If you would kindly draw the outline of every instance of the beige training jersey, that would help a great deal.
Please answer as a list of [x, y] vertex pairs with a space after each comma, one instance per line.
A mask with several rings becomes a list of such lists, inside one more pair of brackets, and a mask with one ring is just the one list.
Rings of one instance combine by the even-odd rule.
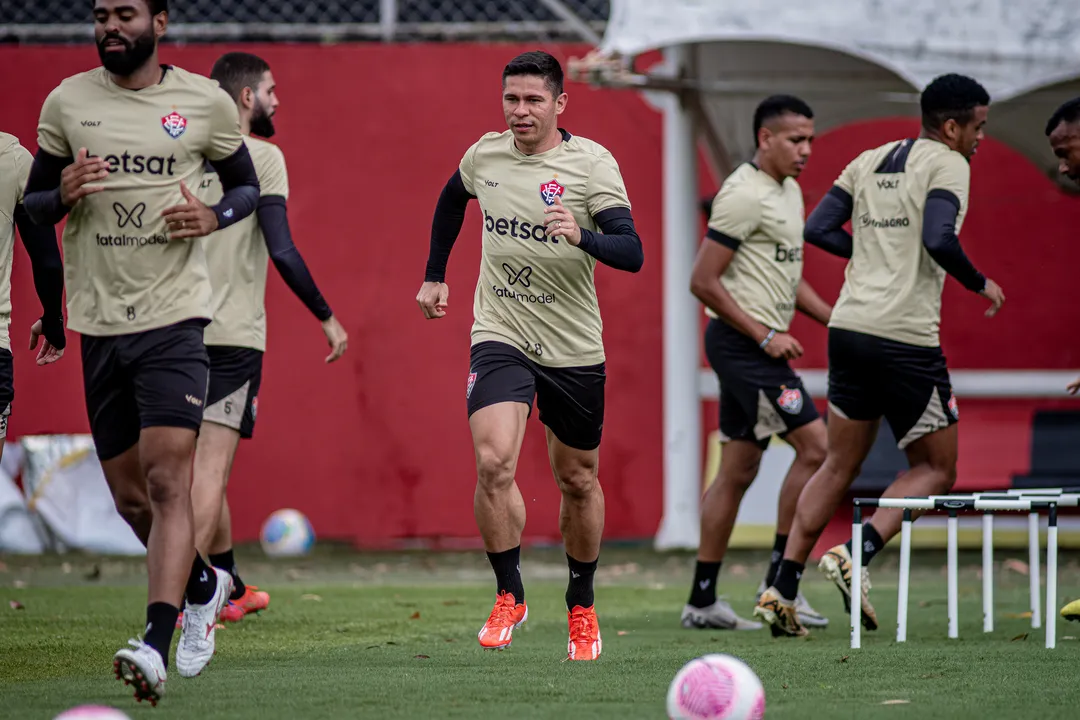
[[[256, 213], [247, 217], [231, 226], [204, 238], [205, 248], [213, 291], [211, 304], [212, 322], [204, 331], [206, 345], [242, 347], [266, 351], [265, 295], [269, 258], [268, 250]], [[280, 196], [287, 199], [289, 191], [285, 161], [282, 151], [272, 143], [248, 136], [245, 140], [258, 176], [261, 196]], [[200, 198], [210, 206], [219, 202], [223, 194], [218, 174], [208, 171], [200, 191]]]
[[38, 131], [39, 147], [55, 156], [74, 157], [81, 148], [112, 163], [111, 175], [102, 181], [106, 190], [83, 197], [69, 213], [63, 237], [69, 328], [94, 337], [146, 331], [193, 318], [210, 318], [211, 291], [202, 241], [170, 239], [162, 210], [185, 203], [179, 186], [182, 180], [192, 193], [197, 193], [204, 176], [204, 160], [220, 160], [234, 153], [242, 142], [236, 105], [216, 81], [170, 66], [160, 83], [134, 92], [117, 86], [101, 67], [67, 78], [48, 96], [42, 109]]
[[0, 348], [10, 350], [9, 330], [11, 309], [11, 274], [15, 232], [14, 219], [14, 208], [23, 202], [23, 194], [33, 160], [31, 153], [23, 147], [15, 136], [0, 131]]
[[[740, 165], [726, 180], [714, 200], [708, 226], [710, 238], [736, 251], [720, 280], [742, 310], [755, 320], [781, 333], [789, 329], [796, 307], [796, 293], [802, 276], [804, 208], [801, 188], [795, 179], [787, 178], [781, 184], [751, 163]], [[707, 307], [705, 312], [711, 317], [718, 317]]]
[[961, 203], [954, 230], [959, 234], [968, 207], [970, 167], [966, 158], [939, 142], [928, 139], [906, 139], [863, 152], [846, 167], [835, 184], [852, 196], [853, 255], [846, 268], [844, 283], [831, 317], [830, 326], [874, 335], [915, 346], [938, 347], [942, 290], [947, 272], [930, 257], [922, 242], [923, 213], [928, 193], [935, 190], [949, 192]]
[[459, 168], [465, 188], [478, 199], [484, 218], [481, 267], [474, 298], [473, 344], [492, 340], [514, 345], [539, 364], [554, 367], [590, 366], [605, 361], [601, 321], [593, 275], [596, 259], [563, 239], [545, 235], [544, 212], [558, 196], [581, 228], [599, 231], [593, 217], [602, 211], [630, 204], [617, 163], [606, 149], [590, 140], [565, 133], [559, 146], [538, 155], [526, 155], [517, 150], [511, 130], [486, 134], [465, 153]]

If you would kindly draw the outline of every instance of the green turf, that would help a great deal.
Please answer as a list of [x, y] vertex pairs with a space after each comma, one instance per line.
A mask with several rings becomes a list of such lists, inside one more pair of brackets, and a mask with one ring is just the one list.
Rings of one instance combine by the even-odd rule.
[[[683, 662], [707, 652], [730, 652], [746, 660], [762, 678], [767, 694], [767, 718], [1074, 718], [1080, 710], [1080, 690], [1075, 682], [1080, 627], [1059, 621], [1057, 650], [1043, 649], [1043, 630], [1031, 631], [1027, 619], [1009, 616], [1027, 610], [1027, 576], [998, 567], [996, 633], [985, 637], [981, 631], [981, 592], [976, 556], [962, 556], [960, 640], [946, 640], [945, 582], [939, 553], [915, 557], [908, 644], [895, 645], [896, 557], [885, 555], [874, 562], [873, 591], [883, 629], [864, 636], [864, 649], [852, 652], [838, 594], [811, 571], [803, 588], [813, 604], [832, 618], [833, 627], [804, 640], [773, 640], [766, 631], [740, 634], [682, 630], [678, 625], [693, 560], [632, 549], [606, 550], [596, 591], [605, 651], [597, 663], [565, 663], [564, 568], [556, 551], [527, 551], [524, 564], [531, 618], [506, 652], [485, 654], [476, 644], [476, 633], [490, 607], [493, 592], [482, 553], [366, 555], [324, 549], [300, 563], [268, 563], [250, 552], [240, 558], [250, 578], [272, 592], [271, 610], [219, 631], [217, 657], [199, 679], [187, 680], [170, 673], [165, 698], [156, 709], [137, 704], [111, 674], [111, 655], [141, 628], [145, 602], [144, 574], [139, 561], [0, 557], [0, 718], [46, 719], [75, 704], [115, 705], [135, 718], [192, 718], [203, 720], [342, 718], [663, 718], [667, 684]], [[740, 610], [748, 614], [762, 566], [758, 554], [728, 559], [720, 582]], [[1062, 602], [1075, 586], [1076, 564], [1062, 557]]]

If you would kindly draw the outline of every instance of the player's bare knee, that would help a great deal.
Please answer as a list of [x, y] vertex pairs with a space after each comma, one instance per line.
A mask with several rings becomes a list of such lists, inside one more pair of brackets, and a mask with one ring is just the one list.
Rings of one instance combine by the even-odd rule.
[[478, 484], [481, 490], [490, 494], [496, 494], [506, 491], [513, 485], [514, 479], [513, 473], [514, 461], [512, 454], [507, 452], [502, 452], [491, 446], [480, 446], [476, 451], [477, 472]]
[[827, 454], [827, 447], [825, 443], [813, 442], [801, 444], [796, 450], [796, 462], [809, 467], [820, 467], [824, 464]]
[[140, 497], [128, 496], [114, 497], [115, 506], [118, 513], [132, 529], [137, 529], [147, 522], [152, 516], [152, 512], [149, 499], [146, 495]]
[[597, 473], [597, 467], [594, 463], [583, 462], [579, 463], [567, 464], [557, 468], [555, 472], [558, 485], [563, 496], [572, 499], [581, 499], [589, 496], [594, 492], [598, 484]]

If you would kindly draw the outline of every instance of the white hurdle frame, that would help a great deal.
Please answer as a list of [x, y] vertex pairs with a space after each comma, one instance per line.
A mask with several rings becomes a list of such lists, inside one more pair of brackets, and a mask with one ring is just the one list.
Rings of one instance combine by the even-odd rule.
[[[991, 632], [993, 628], [992, 538], [993, 522], [991, 513], [998, 511], [1026, 511], [1035, 517], [1037, 531], [1039, 510], [1048, 509], [1046, 627], [1046, 649], [1056, 648], [1056, 624], [1054, 620], [1057, 601], [1057, 568], [1058, 542], [1057, 509], [1059, 505], [1075, 507], [1080, 505], [1080, 494], [1066, 492], [1062, 489], [1037, 491], [1030, 496], [1024, 491], [937, 496], [922, 498], [858, 498], [854, 500], [852, 534], [852, 564], [850, 629], [852, 650], [861, 648], [862, 507], [902, 509], [900, 574], [898, 593], [897, 642], [906, 642], [910, 565], [912, 511], [948, 511], [947, 534], [948, 638], [958, 639], [958, 511], [973, 510], [985, 513], [983, 523], [983, 592], [984, 632]], [[1032, 602], [1036, 605], [1039, 578], [1036, 574]], [[1034, 540], [1034, 556], [1039, 556], [1038, 533]]]

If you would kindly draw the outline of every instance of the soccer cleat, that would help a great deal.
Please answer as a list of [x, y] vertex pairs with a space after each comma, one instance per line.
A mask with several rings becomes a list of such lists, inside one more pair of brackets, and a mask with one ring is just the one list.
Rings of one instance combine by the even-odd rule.
[[487, 621], [478, 633], [478, 639], [481, 646], [485, 649], [503, 649], [511, 645], [513, 631], [525, 623], [528, 617], [528, 610], [526, 604], [522, 603], [518, 604], [512, 594], [506, 592], [499, 594]]
[[[845, 611], [850, 615], [851, 609], [851, 585], [852, 561], [849, 553], [845, 545], [838, 545], [825, 553], [819, 563], [819, 568], [827, 578], [833, 581], [841, 592], [845, 607]], [[871, 632], [878, 628], [876, 613], [868, 598], [868, 593], [871, 587], [867, 566], [863, 565], [861, 575], [861, 617], [863, 626]]]
[[601, 653], [602, 644], [598, 622], [594, 606], [587, 608], [576, 606], [568, 612], [569, 635], [568, 646], [568, 660], [583, 661], [596, 660]]
[[183, 626], [176, 652], [176, 663], [179, 674], [183, 677], [195, 677], [203, 670], [213, 657], [215, 650], [215, 633], [220, 613], [227, 603], [232, 590], [232, 578], [228, 572], [213, 567], [217, 577], [217, 585], [214, 595], [206, 605], [195, 605], [185, 600]]
[[1068, 621], [1080, 621], [1080, 600], [1074, 600], [1063, 607], [1060, 612], [1061, 617], [1062, 617]]
[[729, 603], [725, 600], [719, 599], [711, 605], [700, 609], [687, 603], [682, 612], [681, 621], [682, 627], [689, 629], [757, 630], [762, 628], [761, 623], [745, 619], [737, 615]]
[[243, 595], [235, 600], [231, 600], [221, 613], [221, 619], [225, 622], [238, 622], [247, 614], [263, 611], [268, 607], [270, 600], [269, 594], [260, 590], [255, 586], [247, 585]]
[[131, 648], [123, 648], [115, 653], [113, 664], [116, 679], [134, 687], [134, 696], [139, 703], [146, 699], [154, 707], [165, 693], [166, 672], [163, 660], [157, 650], [146, 644], [140, 639], [132, 639], [128, 641]]
[[[804, 627], [811, 628], [828, 628], [829, 620], [819, 612], [811, 606], [802, 593], [800, 592], [796, 595], [795, 604], [796, 612], [800, 622]], [[763, 580], [759, 587], [755, 599], [755, 604], [759, 601], [762, 594], [766, 588]]]
[[810, 633], [802, 625], [797, 614], [795, 602], [784, 599], [774, 587], [770, 587], [763, 592], [758, 601], [753, 614], [761, 619], [770, 626], [771, 633], [775, 637], [785, 636], [798, 637], [806, 636]]

